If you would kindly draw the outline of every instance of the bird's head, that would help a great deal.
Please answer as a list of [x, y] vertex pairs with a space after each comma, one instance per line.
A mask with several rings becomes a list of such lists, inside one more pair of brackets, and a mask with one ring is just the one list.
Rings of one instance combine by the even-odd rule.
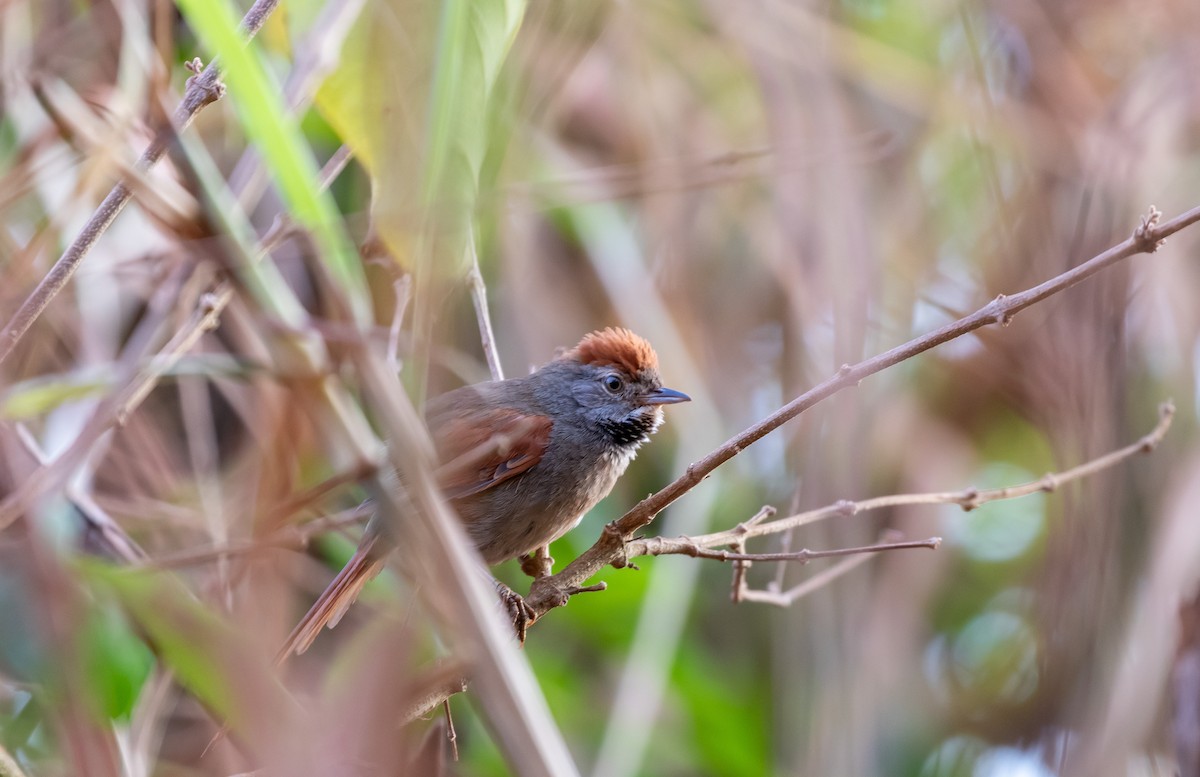
[[688, 395], [662, 386], [657, 355], [647, 340], [624, 328], [607, 328], [587, 334], [577, 345], [560, 356], [557, 361], [572, 368], [571, 394], [583, 410], [587, 423], [608, 435], [615, 444], [621, 447], [637, 447], [662, 424], [662, 405], [690, 401]]

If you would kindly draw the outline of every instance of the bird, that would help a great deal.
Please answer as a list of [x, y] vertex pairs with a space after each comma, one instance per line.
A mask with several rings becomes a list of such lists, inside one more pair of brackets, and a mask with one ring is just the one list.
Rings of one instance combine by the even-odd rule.
[[[577, 345], [525, 376], [464, 386], [430, 400], [424, 416], [437, 454], [436, 480], [485, 563], [490, 566], [529, 554], [557, 539], [578, 524], [586, 513], [610, 492], [639, 449], [662, 424], [664, 405], [691, 401], [687, 394], [662, 386], [657, 354], [647, 340], [625, 328], [610, 327], [586, 334]], [[307, 650], [325, 626], [334, 626], [368, 581], [380, 571], [395, 546], [377, 514], [368, 524], [356, 552], [299, 622], [280, 650], [279, 660]]]

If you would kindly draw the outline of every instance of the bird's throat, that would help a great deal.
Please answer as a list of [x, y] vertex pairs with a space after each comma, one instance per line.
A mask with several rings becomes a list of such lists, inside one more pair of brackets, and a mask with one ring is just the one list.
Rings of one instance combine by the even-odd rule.
[[601, 422], [601, 428], [615, 447], [632, 451], [637, 449], [657, 428], [661, 422], [661, 412], [651, 408], [642, 408], [618, 420], [608, 420]]

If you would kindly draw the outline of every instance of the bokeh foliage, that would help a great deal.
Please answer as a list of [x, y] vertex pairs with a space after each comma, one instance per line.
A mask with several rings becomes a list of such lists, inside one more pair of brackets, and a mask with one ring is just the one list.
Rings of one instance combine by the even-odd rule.
[[[420, 740], [436, 723], [392, 729], [422, 667], [446, 648], [420, 604], [420, 584], [389, 573], [311, 653], [276, 673], [272, 651], [352, 548], [360, 523], [311, 528], [364, 498], [353, 469], [374, 442], [349, 351], [358, 336], [392, 356], [414, 398], [488, 377], [465, 277], [474, 248], [488, 290], [500, 355], [513, 376], [597, 326], [626, 324], [657, 344], [668, 384], [691, 393], [609, 498], [552, 549], [560, 565], [588, 547], [604, 525], [728, 437], [836, 370], [1073, 266], [1126, 237], [1151, 202], [1171, 216], [1200, 203], [1194, 3], [866, 1], [825, 4], [659, 0], [644, 3], [385, 0], [283, 3], [249, 48], [238, 44], [235, 2], [14, 0], [0, 5], [0, 313], [13, 312], [179, 99], [191, 57], [223, 60], [229, 93], [189, 128], [0, 372], [0, 488], [7, 498], [86, 432], [95, 413], [219, 292], [229, 305], [125, 422], [94, 436], [87, 456], [0, 533], [0, 743], [27, 774], [233, 774], [266, 765], [286, 773], [333, 773], [353, 762], [386, 773], [425, 773]], [[885, 528], [947, 539], [941, 550], [880, 557], [786, 609], [730, 602], [727, 565], [668, 557], [601, 574], [609, 590], [580, 596], [536, 625], [523, 652], [581, 771], [597, 775], [1030, 775], [1199, 773], [1200, 738], [1179, 723], [1200, 691], [1185, 670], [1200, 648], [1195, 604], [1196, 346], [1200, 332], [1194, 235], [1183, 231], [1155, 256], [1137, 257], [1016, 317], [894, 368], [819, 406], [740, 456], [659, 518], [650, 531], [672, 536], [730, 527], [769, 503], [784, 512], [887, 493], [1008, 485], [1071, 466], [1140, 437], [1167, 396], [1180, 406], [1175, 428], [1158, 452], [1057, 492], [977, 509], [910, 507], [826, 521], [787, 538], [792, 548], [867, 544]], [[453, 699], [462, 774], [512, 774], [470, 694]], [[753, 566], [752, 585], [793, 585], [830, 565]], [[328, 188], [317, 170], [344, 143], [354, 158]], [[236, 740], [199, 755], [224, 722]], [[523, 578], [512, 563], [497, 573], [519, 589]], [[145, 551], [124, 556], [116, 531]]]

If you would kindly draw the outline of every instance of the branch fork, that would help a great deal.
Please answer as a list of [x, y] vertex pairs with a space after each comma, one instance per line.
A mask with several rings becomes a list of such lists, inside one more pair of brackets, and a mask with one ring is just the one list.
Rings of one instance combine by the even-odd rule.
[[224, 97], [226, 90], [225, 84], [220, 80], [219, 73], [216, 69], [212, 68], [213, 74], [205, 78], [206, 69], [199, 57], [184, 63], [184, 68], [194, 74], [185, 81], [185, 88], [189, 91], [195, 91], [203, 100], [203, 105], [211, 104]]

